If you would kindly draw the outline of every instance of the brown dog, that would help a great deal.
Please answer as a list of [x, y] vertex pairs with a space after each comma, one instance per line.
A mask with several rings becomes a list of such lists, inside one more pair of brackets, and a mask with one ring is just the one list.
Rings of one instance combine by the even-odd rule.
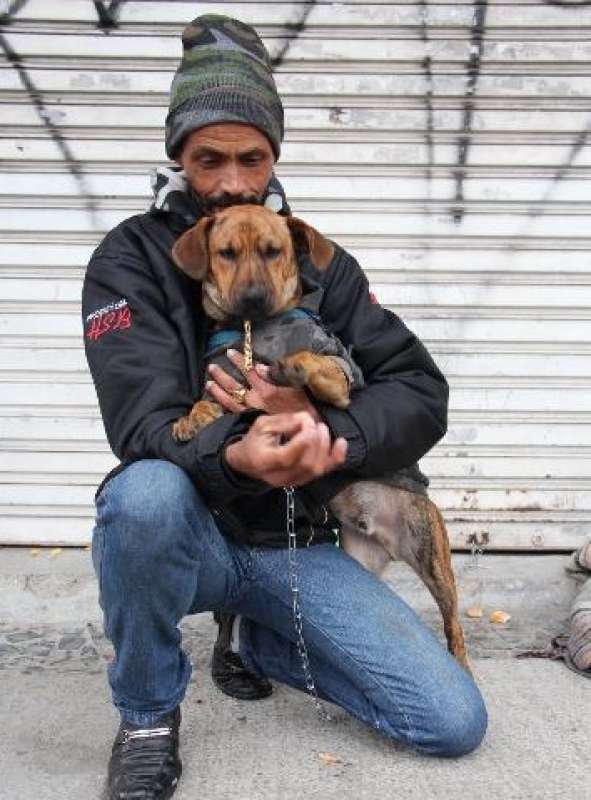
[[[304, 242], [316, 267], [322, 271], [331, 262], [334, 250], [330, 242], [302, 221], [292, 217], [283, 217], [261, 206], [245, 205], [231, 207], [211, 217], [203, 218], [177, 240], [171, 253], [177, 266], [202, 285], [203, 305], [206, 313], [221, 326], [232, 320], [250, 319], [254, 324], [256, 351], [256, 332], [281, 314], [297, 307], [303, 297], [293, 242]], [[380, 481], [356, 481], [331, 500], [330, 507], [342, 524], [341, 542], [344, 550], [380, 577], [391, 560], [402, 560], [411, 566], [427, 586], [441, 610], [449, 650], [469, 672], [462, 627], [459, 621], [457, 595], [447, 532], [441, 514], [422, 487], [399, 472]], [[331, 356], [282, 346], [281, 335], [262, 337], [273, 342], [271, 377], [278, 383], [306, 388], [319, 400], [345, 409], [350, 401], [350, 375], [341, 353]], [[185, 442], [224, 411], [219, 404], [202, 398], [173, 427], [173, 437]], [[232, 372], [229, 361], [224, 367]]]

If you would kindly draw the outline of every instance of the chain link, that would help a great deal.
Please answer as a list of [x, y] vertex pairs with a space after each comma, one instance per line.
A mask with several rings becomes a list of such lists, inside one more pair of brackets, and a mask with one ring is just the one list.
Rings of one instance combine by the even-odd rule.
[[292, 594], [292, 603], [294, 623], [297, 637], [297, 647], [304, 673], [306, 688], [313, 698], [317, 710], [322, 720], [333, 721], [333, 719], [321, 702], [318, 696], [310, 666], [308, 654], [303, 634], [303, 620], [299, 600], [299, 579], [296, 555], [297, 543], [295, 525], [295, 512], [294, 487], [283, 487], [286, 494], [289, 567], [290, 586]]
[[475, 580], [475, 585], [473, 588], [473, 604], [477, 607], [482, 608], [483, 604], [484, 587], [483, 570], [489, 569], [487, 565], [482, 563], [483, 558], [485, 554], [485, 550], [488, 540], [486, 536], [479, 537], [476, 533], [471, 535], [469, 542], [471, 546], [470, 559], [464, 566], [464, 573], [472, 572]]
[[470, 568], [475, 569], [481, 569], [483, 566], [481, 562], [481, 559], [484, 554], [484, 548], [473, 541], [471, 547], [471, 559]]
[[250, 371], [253, 367], [252, 335], [251, 334], [251, 321], [244, 319], [244, 368], [245, 372]]
[[469, 569], [487, 569], [488, 567], [481, 562], [485, 552], [485, 548], [488, 540], [483, 536], [479, 539], [477, 534], [473, 534], [470, 539], [471, 549], [471, 561], [468, 566]]

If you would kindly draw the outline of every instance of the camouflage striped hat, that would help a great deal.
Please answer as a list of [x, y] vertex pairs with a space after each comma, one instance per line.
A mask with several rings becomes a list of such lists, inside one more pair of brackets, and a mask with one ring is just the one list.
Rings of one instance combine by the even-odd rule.
[[284, 113], [272, 73], [269, 55], [261, 39], [253, 28], [235, 19], [213, 13], [196, 17], [182, 33], [183, 56], [171, 85], [169, 111], [166, 120], [165, 145], [168, 158], [174, 159], [185, 137], [190, 133], [207, 125], [222, 122], [246, 123], [255, 127], [267, 136], [278, 159], [284, 132]]

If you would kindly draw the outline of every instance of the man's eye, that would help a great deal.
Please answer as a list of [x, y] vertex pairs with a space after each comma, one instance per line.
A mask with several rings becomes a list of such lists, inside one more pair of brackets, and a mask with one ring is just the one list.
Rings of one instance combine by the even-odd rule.
[[268, 246], [265, 252], [265, 256], [270, 259], [273, 259], [278, 257], [281, 253], [281, 249], [272, 246]]
[[199, 160], [199, 166], [205, 169], [209, 169], [214, 168], [220, 163], [215, 159], [207, 158], [203, 158]]
[[219, 255], [223, 258], [229, 260], [235, 260], [236, 256], [235, 250], [231, 246], [223, 249], [219, 250]]

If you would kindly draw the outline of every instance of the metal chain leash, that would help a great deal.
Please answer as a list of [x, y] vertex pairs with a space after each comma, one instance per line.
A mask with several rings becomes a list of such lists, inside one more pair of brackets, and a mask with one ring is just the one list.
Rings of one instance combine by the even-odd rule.
[[[284, 487], [287, 504], [287, 521], [288, 543], [290, 586], [292, 594], [292, 601], [294, 624], [297, 636], [297, 647], [303, 669], [306, 687], [313, 698], [317, 710], [322, 720], [331, 721], [333, 719], [319, 699], [311, 671], [307, 649], [303, 635], [303, 622], [299, 599], [299, 585], [296, 555], [297, 540], [296, 542], [294, 487]], [[247, 373], [253, 366], [252, 336], [250, 320], [244, 320], [244, 369]], [[308, 541], [308, 546], [315, 534], [311, 525], [311, 535]]]
[[474, 601], [474, 605], [481, 609], [483, 604], [484, 584], [483, 573], [480, 571], [488, 569], [488, 565], [481, 563], [485, 554], [485, 549], [489, 541], [488, 533], [484, 532], [479, 536], [476, 532], [468, 538], [468, 542], [471, 546], [470, 559], [464, 566], [464, 571], [471, 571], [476, 577], [476, 583]]
[[483, 533], [479, 539], [478, 534], [473, 534], [469, 539], [471, 546], [471, 561], [470, 568], [475, 569], [488, 568], [480, 562], [485, 552], [485, 548], [488, 543], [488, 535]]
[[297, 637], [297, 648], [301, 660], [307, 690], [313, 698], [316, 708], [321, 719], [328, 721], [333, 721], [333, 717], [329, 713], [319, 699], [312, 674], [306, 645], [303, 634], [303, 620], [299, 600], [299, 580], [296, 555], [297, 544], [295, 526], [295, 510], [294, 487], [283, 487], [286, 494], [287, 510], [287, 521], [289, 568], [290, 586], [292, 594], [292, 603], [294, 623]]
[[251, 324], [250, 320], [244, 320], [244, 368], [245, 372], [249, 372], [253, 367], [252, 335], [251, 332]]

